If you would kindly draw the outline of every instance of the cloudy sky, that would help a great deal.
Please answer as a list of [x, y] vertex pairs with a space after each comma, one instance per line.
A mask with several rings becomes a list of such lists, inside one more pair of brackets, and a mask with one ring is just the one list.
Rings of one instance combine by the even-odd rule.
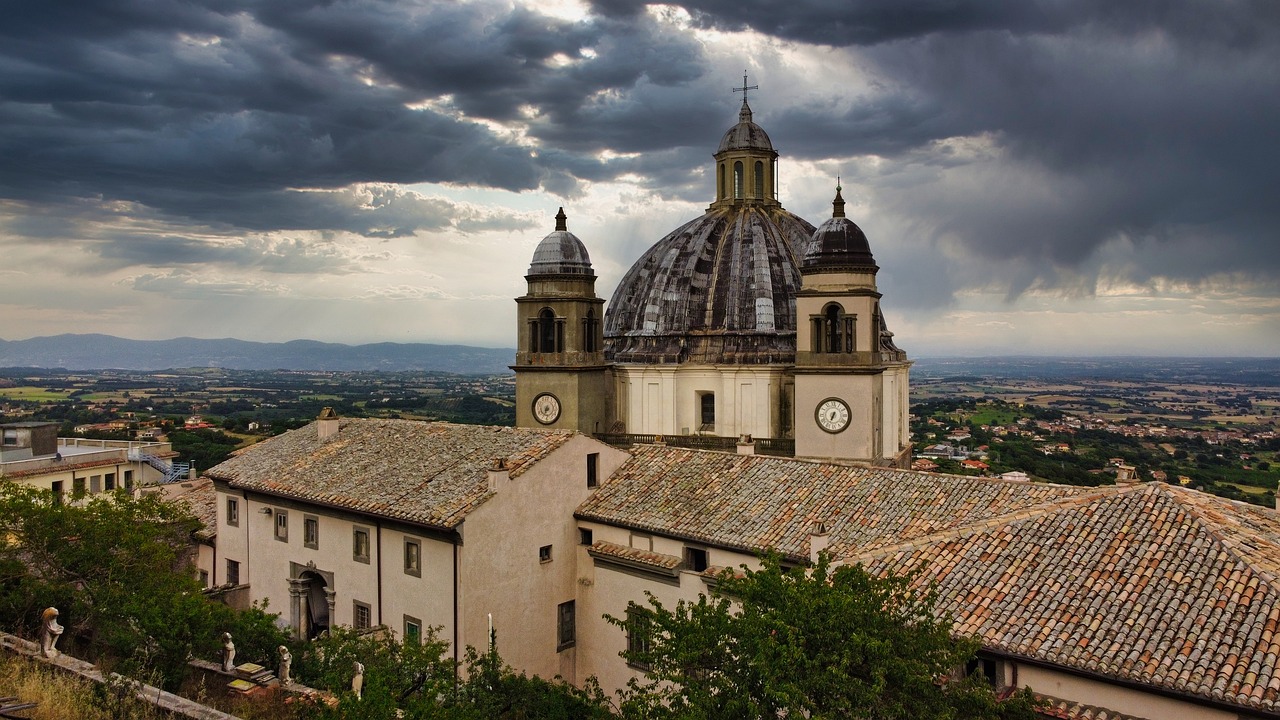
[[888, 323], [909, 355], [1073, 354], [1280, 355], [1280, 3], [1273, 0], [702, 0], [650, 5], [626, 0], [507, 2], [336, 0], [81, 0], [12, 3], [0, 28], [0, 339], [92, 331], [145, 340], [180, 336], [514, 345], [514, 307], [531, 254], [563, 204], [572, 230], [588, 245], [606, 299], [631, 262], [669, 230], [702, 213], [712, 198], [711, 152], [736, 117], [743, 71], [750, 75], [752, 108], [779, 151], [785, 207], [817, 224], [828, 217], [837, 174], [853, 218], [872, 239]]

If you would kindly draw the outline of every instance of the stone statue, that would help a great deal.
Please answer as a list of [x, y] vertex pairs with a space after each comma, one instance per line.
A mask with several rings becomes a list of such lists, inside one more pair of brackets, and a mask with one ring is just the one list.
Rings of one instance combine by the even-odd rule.
[[278, 679], [282, 686], [287, 687], [291, 684], [291, 679], [290, 675], [291, 669], [292, 656], [287, 647], [283, 645], [278, 647], [279, 659], [278, 674], [277, 672]]
[[234, 659], [236, 652], [232, 637], [229, 632], [224, 632], [222, 636], [222, 670], [228, 673], [232, 672], [234, 667]]
[[364, 680], [364, 665], [358, 661], [354, 663], [354, 673], [352, 681], [352, 690], [356, 695], [358, 700], [362, 699], [362, 691]]
[[41, 648], [42, 657], [50, 658], [57, 657], [60, 653], [56, 648], [56, 644], [64, 629], [57, 621], [60, 612], [54, 607], [48, 607], [42, 613]]

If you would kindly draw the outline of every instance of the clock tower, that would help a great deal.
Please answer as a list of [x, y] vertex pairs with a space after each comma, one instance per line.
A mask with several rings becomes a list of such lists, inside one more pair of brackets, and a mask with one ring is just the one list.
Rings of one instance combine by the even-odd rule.
[[608, 417], [608, 369], [603, 356], [603, 299], [597, 297], [594, 288], [596, 278], [585, 245], [567, 229], [567, 219], [562, 207], [556, 217], [555, 230], [544, 238], [535, 251], [526, 277], [527, 293], [517, 299], [518, 337], [516, 360], [516, 424], [520, 427], [563, 428], [589, 433], [605, 431]]
[[844, 201], [837, 186], [832, 218], [816, 230], [801, 263], [801, 289], [796, 293], [795, 446], [796, 456], [852, 460], [877, 465], [906, 467], [910, 464], [908, 375], [910, 364], [903, 352], [895, 346], [880, 311], [880, 296], [876, 284], [877, 267], [864, 232], [844, 215]]

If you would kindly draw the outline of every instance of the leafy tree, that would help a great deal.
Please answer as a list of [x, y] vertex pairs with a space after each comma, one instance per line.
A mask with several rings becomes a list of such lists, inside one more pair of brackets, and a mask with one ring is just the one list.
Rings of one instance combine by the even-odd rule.
[[194, 653], [212, 654], [218, 633], [228, 630], [258, 644], [279, 643], [283, 636], [278, 631], [268, 638], [274, 620], [258, 610], [243, 616], [204, 597], [191, 564], [191, 533], [200, 525], [185, 508], [153, 496], [134, 498], [123, 491], [110, 495], [59, 497], [43, 490], [2, 483], [0, 489], [0, 547], [0, 623], [33, 636], [38, 630], [38, 616], [43, 607], [58, 606], [67, 634], [62, 647], [78, 644], [92, 657], [106, 657], [124, 674], [151, 679], [172, 690], [186, 677], [188, 658]]
[[973, 658], [979, 643], [954, 636], [952, 622], [936, 615], [933, 592], [913, 589], [910, 577], [874, 578], [857, 565], [833, 568], [825, 555], [812, 569], [781, 570], [778, 557], [768, 556], [759, 570], [722, 574], [712, 596], [668, 608], [650, 594], [647, 605], [630, 604], [627, 617], [605, 616], [609, 622], [643, 638], [622, 654], [628, 661], [648, 668], [644, 680], [633, 681], [622, 697], [623, 716], [638, 718], [694, 717], [716, 719], [801, 717], [886, 719], [909, 718], [1033, 718], [1034, 702], [1025, 690], [1002, 702], [980, 677], [953, 679], [952, 674]]

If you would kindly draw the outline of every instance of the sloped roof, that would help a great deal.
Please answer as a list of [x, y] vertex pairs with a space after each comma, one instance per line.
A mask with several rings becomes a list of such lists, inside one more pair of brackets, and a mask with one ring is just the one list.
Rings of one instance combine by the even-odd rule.
[[943, 475], [755, 455], [742, 455], [641, 444], [620, 470], [577, 510], [581, 518], [632, 527], [751, 552], [772, 548], [792, 557], [807, 558], [809, 536], [820, 522], [830, 533], [830, 550], [837, 556], [977, 523], [1058, 499], [1106, 494], [1106, 490]]
[[252, 446], [205, 472], [210, 477], [228, 482], [231, 487], [257, 490], [446, 529], [454, 528], [488, 497], [488, 471], [496, 458], [504, 458], [513, 479], [577, 434], [572, 431], [549, 430], [374, 419], [341, 419], [338, 434], [320, 441], [315, 423]]
[[993, 521], [849, 556], [876, 573], [900, 573], [923, 567], [919, 583], [936, 583], [941, 610], [956, 618], [958, 632], [978, 636], [988, 648], [1101, 675], [1265, 711], [1277, 711], [1280, 677], [1274, 666], [1280, 654], [1280, 590], [1275, 576], [1280, 555], [1280, 513], [1160, 483], [1150, 483], [1100, 495], [1065, 498]]
[[216, 494], [212, 480], [203, 477], [193, 481], [175, 482], [146, 488], [143, 492], [160, 492], [166, 500], [180, 503], [187, 506], [202, 526], [195, 534], [202, 539], [211, 539], [217, 536]]

